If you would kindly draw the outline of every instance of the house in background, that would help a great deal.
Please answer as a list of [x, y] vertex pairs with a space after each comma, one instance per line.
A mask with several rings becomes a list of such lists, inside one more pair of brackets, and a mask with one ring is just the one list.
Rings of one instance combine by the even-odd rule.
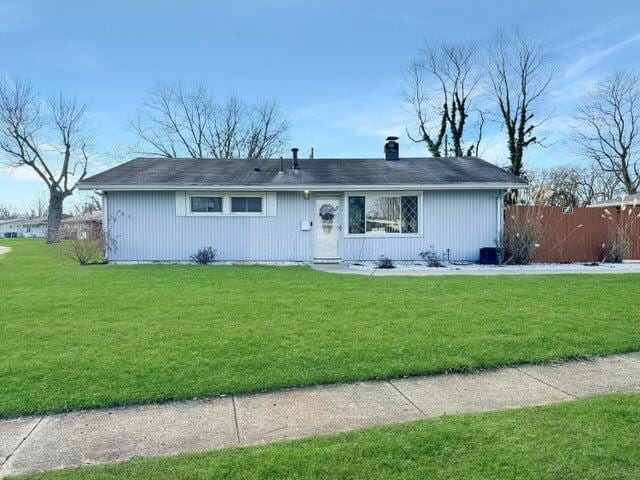
[[621, 208], [623, 206], [627, 206], [640, 207], [640, 192], [635, 194], [628, 194], [621, 197], [614, 198], [610, 200], [606, 200], [593, 203], [587, 206], [594, 208], [611, 207]]
[[384, 149], [384, 159], [297, 159], [297, 149], [293, 149], [293, 159], [188, 159], [138, 158], [84, 180], [78, 185], [82, 189], [102, 192], [109, 261], [187, 261], [198, 249], [208, 246], [218, 249], [218, 259], [229, 261], [269, 261], [324, 262], [374, 260], [383, 255], [395, 260], [418, 260], [420, 252], [431, 247], [455, 260], [477, 260], [480, 247], [495, 246], [500, 236], [503, 217], [502, 200], [506, 190], [527, 187], [523, 180], [479, 158], [400, 158], [397, 137], [389, 137]]
[[66, 239], [82, 239], [93, 238], [97, 232], [102, 232], [102, 213], [99, 209], [93, 211], [84, 213], [79, 215], [69, 216], [61, 221], [61, 231], [60, 229], [61, 238]]
[[4, 220], [0, 221], [0, 238], [5, 238], [13, 236], [17, 236], [16, 228], [14, 224], [18, 219], [10, 219], [8, 220]]
[[[39, 216], [41, 217], [27, 218], [20, 218], [4, 222], [0, 224], [0, 237], [14, 236], [19, 237], [24, 237], [45, 238], [47, 235], [48, 216]], [[63, 214], [63, 218], [69, 216]]]

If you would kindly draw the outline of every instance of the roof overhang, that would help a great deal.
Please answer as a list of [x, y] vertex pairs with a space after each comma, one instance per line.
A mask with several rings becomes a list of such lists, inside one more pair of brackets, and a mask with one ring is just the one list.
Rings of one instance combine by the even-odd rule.
[[437, 184], [395, 184], [359, 185], [337, 184], [315, 185], [239, 185], [172, 185], [162, 184], [128, 185], [106, 184], [79, 184], [78, 189], [83, 190], [112, 191], [200, 191], [204, 190], [221, 191], [303, 191], [307, 190], [316, 192], [329, 191], [391, 191], [414, 190], [496, 190], [527, 189], [528, 185], [523, 183], [475, 182], [467, 183]]

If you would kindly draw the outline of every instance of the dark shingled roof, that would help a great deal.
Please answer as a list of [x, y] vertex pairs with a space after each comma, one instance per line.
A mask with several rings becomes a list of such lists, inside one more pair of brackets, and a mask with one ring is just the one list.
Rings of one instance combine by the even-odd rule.
[[293, 171], [291, 158], [283, 160], [284, 171], [280, 172], [280, 159], [191, 159], [137, 158], [86, 179], [81, 184], [82, 188], [153, 186], [164, 187], [207, 187], [212, 186], [261, 187], [315, 186], [366, 185], [396, 186], [409, 185], [489, 184], [512, 185], [525, 183], [522, 179], [494, 165], [475, 157], [456, 158], [402, 158], [397, 161], [387, 161], [383, 159], [299, 159], [299, 170]]

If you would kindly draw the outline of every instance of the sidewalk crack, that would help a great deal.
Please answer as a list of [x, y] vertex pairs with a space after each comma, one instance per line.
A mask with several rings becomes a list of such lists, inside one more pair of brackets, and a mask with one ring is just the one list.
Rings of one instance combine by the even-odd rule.
[[575, 399], [579, 398], [575, 395], [558, 387], [558, 386], [554, 385], [539, 378], [524, 371], [517, 367], [513, 367], [514, 369], [530, 378], [548, 386], [566, 395]]
[[40, 424], [45, 417], [43, 416], [38, 419], [38, 420], [35, 424], [30, 430], [18, 444], [4, 460], [4, 461], [0, 463], [0, 467], [1, 467], [7, 464], [10, 459], [18, 450], [35, 430]]
[[240, 436], [238, 420], [237, 415], [237, 411], [235, 399], [235, 395], [231, 395], [232, 400], [233, 410], [234, 419], [236, 435], [238, 443], [239, 444], [241, 443]]
[[390, 379], [388, 382], [404, 399], [408, 402], [419, 412], [423, 415], [426, 415], [417, 405], [400, 390], [393, 383]]

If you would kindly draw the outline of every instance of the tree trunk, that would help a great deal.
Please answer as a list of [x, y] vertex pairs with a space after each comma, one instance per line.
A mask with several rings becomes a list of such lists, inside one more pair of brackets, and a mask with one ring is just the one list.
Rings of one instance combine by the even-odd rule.
[[65, 196], [63, 193], [55, 190], [51, 190], [49, 200], [47, 238], [47, 243], [57, 243], [59, 240], [59, 233], [63, 210], [63, 203]]

